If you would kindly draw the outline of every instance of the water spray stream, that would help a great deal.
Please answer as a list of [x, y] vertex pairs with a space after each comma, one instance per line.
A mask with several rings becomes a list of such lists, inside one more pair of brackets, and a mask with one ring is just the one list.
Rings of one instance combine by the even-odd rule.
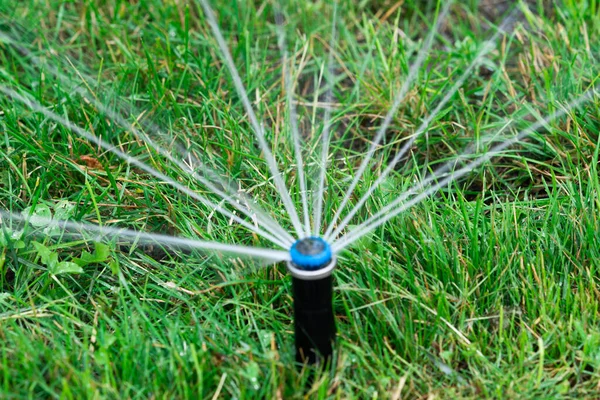
[[[270, 216], [247, 195], [234, 189], [228, 184], [219, 179], [214, 172], [206, 168], [206, 165], [196, 158], [191, 156], [188, 152], [187, 161], [183, 164], [188, 166], [189, 171], [191, 175], [201, 182], [216, 194], [221, 196], [225, 200], [233, 204], [235, 208], [245, 210], [245, 214], [251, 218], [255, 216], [258, 218], [265, 228], [270, 228], [269, 231], [278, 237], [290, 247], [294, 242], [294, 238], [286, 231]], [[205, 174], [210, 175], [210, 179], [219, 183], [223, 187], [227, 188], [229, 193], [239, 196], [244, 203], [254, 214], [248, 213], [247, 215], [248, 210], [240, 205], [231, 195], [226, 195], [216, 187], [216, 185], [210, 183], [196, 172], [197, 169], [204, 170]]]
[[327, 170], [330, 141], [330, 132], [332, 124], [332, 110], [329, 106], [333, 97], [333, 90], [334, 82], [333, 65], [334, 47], [337, 39], [337, 1], [334, 1], [333, 20], [327, 65], [325, 70], [327, 85], [326, 101], [327, 105], [324, 114], [324, 125], [321, 140], [320, 168], [318, 182], [318, 187], [314, 201], [314, 219], [313, 236], [317, 236], [321, 233], [321, 228], [323, 212], [323, 202], [325, 183], [326, 172]]
[[[205, 174], [210, 175], [210, 180], [199, 174], [187, 164], [178, 160], [169, 152], [165, 150], [152, 139], [149, 135], [138, 129], [119, 114], [104, 105], [94, 96], [89, 96], [84, 88], [72, 85], [70, 80], [55, 67], [44, 63], [24, 47], [5, 34], [0, 31], [0, 39], [13, 46], [20, 52], [28, 56], [31, 61], [39, 68], [43, 67], [53, 75], [73, 93], [77, 93], [90, 103], [98, 110], [125, 129], [129, 129], [135, 135], [160, 154], [176, 165], [182, 170], [187, 172], [194, 178], [239, 211], [250, 218], [256, 218], [269, 232], [290, 246], [294, 241], [293, 237], [286, 231], [271, 217], [246, 195], [235, 190], [214, 172], [202, 163], [201, 168]], [[81, 74], [79, 70], [67, 59], [71, 66], [86, 85], [90, 84], [90, 79]], [[162, 137], [167, 136], [153, 123], [150, 127], [154, 134]], [[252, 212], [240, 204], [234, 197], [240, 197]], [[224, 193], [217, 185], [223, 187], [229, 193]], [[4, 71], [5, 76], [11, 76]]]
[[[404, 204], [405, 199], [424, 186], [425, 182], [410, 190], [383, 208], [369, 219], [332, 244], [332, 249], [336, 254], [354, 242], [396, 216], [427, 198], [442, 188], [461, 178], [492, 158], [499, 155], [505, 149], [519, 142], [554, 120], [563, 116], [572, 110], [591, 100], [597, 93], [597, 87], [593, 87], [573, 101], [561, 110], [553, 113], [549, 116], [523, 130], [514, 137], [507, 140], [500, 144], [495, 146], [487, 152], [459, 170], [452, 172], [445, 178], [436, 184], [432, 186]], [[440, 177], [438, 176], [426, 179], [428, 183]]]
[[419, 53], [415, 62], [410, 68], [409, 72], [394, 100], [392, 106], [386, 115], [384, 120], [377, 132], [364, 159], [361, 163], [336, 212], [331, 219], [328, 228], [323, 236], [327, 241], [331, 236], [331, 234], [346, 205], [350, 199], [354, 190], [360, 181], [374, 154], [378, 147], [401, 104], [404, 100], [424, 61], [429, 52], [438, 29], [448, 12], [452, 1], [447, 1], [440, 13], [434, 28], [427, 37], [425, 44]]
[[307, 189], [302, 152], [301, 139], [298, 124], [297, 112], [293, 97], [294, 90], [291, 73], [291, 66], [287, 65], [288, 56], [283, 17], [279, 11], [275, 18], [277, 26], [278, 44], [281, 54], [285, 89], [289, 115], [289, 121], [292, 133], [294, 150], [297, 167], [297, 171], [302, 204], [302, 213], [304, 220], [304, 224], [305, 236], [309, 236], [311, 231], [310, 220], [307, 196]]
[[158, 244], [181, 249], [195, 249], [205, 251], [230, 254], [239, 256], [254, 257], [265, 260], [278, 262], [290, 260], [290, 254], [286, 251], [227, 244], [216, 242], [181, 238], [168, 235], [142, 232], [129, 229], [104, 226], [79, 222], [64, 221], [37, 216], [33, 217], [26, 217], [19, 214], [11, 213], [0, 210], [0, 225], [5, 224], [9, 226], [14, 222], [23, 223], [28, 223], [34, 218], [36, 225], [44, 225], [48, 228], [57, 227], [72, 235], [98, 242], [117, 239], [146, 244]]
[[230, 52], [216, 20], [214, 13], [207, 0], [198, 0], [203, 8], [205, 15], [220, 49], [221, 54], [232, 77], [237, 92], [241, 99], [260, 146], [268, 165], [280, 196], [295, 228], [298, 237], [304, 237], [303, 229], [298, 215], [284, 181], [283, 180], [275, 159], [266, 141], [264, 128], [262, 123], [260, 123], [254, 111], [247, 94]]
[[193, 191], [135, 158], [128, 155], [119, 150], [107, 142], [74, 124], [62, 117], [50, 111], [34, 100], [26, 98], [15, 91], [4, 86], [0, 86], [0, 92], [22, 103], [34, 111], [43, 114], [48, 118], [64, 126], [82, 137], [111, 152], [128, 163], [136, 166], [148, 173], [163, 181], [207, 206], [214, 209], [255, 233], [262, 236], [277, 245], [283, 248], [290, 247], [284, 242], [259, 227], [254, 226], [243, 219]]
[[[484, 43], [475, 58], [459, 78], [458, 80], [444, 96], [440, 102], [427, 118], [423, 122], [409, 140], [405, 143], [385, 169], [358, 202], [329, 236], [326, 231], [325, 240], [335, 239], [350, 222], [353, 217], [369, 199], [373, 193], [394, 169], [397, 164], [403, 157], [417, 139], [426, 132], [429, 125], [438, 115], [442, 109], [470, 76], [472, 71], [486, 54], [496, 48], [496, 43], [501, 34], [512, 19], [512, 15], [505, 19], [501, 27], [492, 38]], [[328, 230], [328, 233], [333, 226], [332, 224]]]
[[[230, 194], [226, 193], [208, 179], [196, 172], [196, 168], [204, 169], [205, 167], [199, 160], [195, 160], [197, 165], [195, 170], [191, 165], [178, 160], [151, 139], [149, 135], [138, 129], [133, 125], [129, 125], [126, 120], [97, 101], [82, 94], [83, 97], [89, 101], [100, 111], [119, 124], [125, 129], [130, 129], [132, 133], [142, 140], [154, 150], [184, 171], [199, 182], [211, 190], [211, 192], [220, 197], [229, 204], [245, 215], [250, 218], [256, 217], [264, 228], [287, 245], [293, 244], [293, 238], [271, 217], [250, 199], [246, 196], [236, 191], [233, 194], [230, 186], [221, 180], [217, 180], [221, 186], [230, 192]], [[241, 197], [248, 206], [249, 210], [237, 201], [234, 196]], [[208, 171], [206, 173], [210, 174], [215, 181], [215, 174]]]

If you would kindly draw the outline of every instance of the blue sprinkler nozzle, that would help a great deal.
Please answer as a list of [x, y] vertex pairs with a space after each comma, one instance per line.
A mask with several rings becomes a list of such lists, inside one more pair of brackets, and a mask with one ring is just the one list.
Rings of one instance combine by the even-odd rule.
[[297, 240], [292, 246], [290, 250], [291, 260], [294, 265], [302, 270], [315, 271], [329, 264], [332, 259], [332, 251], [330, 246], [324, 239], [317, 237], [309, 237], [303, 239]]

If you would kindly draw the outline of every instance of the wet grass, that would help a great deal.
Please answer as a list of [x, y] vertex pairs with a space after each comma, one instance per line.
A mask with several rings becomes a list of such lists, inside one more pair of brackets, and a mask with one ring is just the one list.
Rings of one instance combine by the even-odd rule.
[[[86, 237], [47, 237], [42, 226], [31, 226], [22, 237], [13, 233], [20, 227], [0, 225], [0, 397], [5, 398], [560, 398], [595, 398], [600, 377], [598, 275], [600, 246], [598, 152], [600, 103], [596, 100], [568, 114], [473, 173], [381, 227], [340, 256], [336, 279], [337, 358], [333, 370], [299, 373], [294, 361], [291, 283], [283, 265], [261, 268], [261, 264], [227, 257], [112, 240], [103, 248]], [[193, 2], [171, 1], [70, 3], [33, 0], [17, 4], [0, 0], [0, 28], [48, 64], [40, 68], [29, 56], [0, 40], [0, 83], [21, 89], [58, 114], [87, 129], [171, 177], [210, 197], [206, 190], [77, 94], [79, 87], [142, 128], [154, 123], [167, 133], [155, 138], [168, 150], [184, 143], [199, 159], [239, 184], [287, 228], [291, 228], [202, 13]], [[589, 1], [530, 7], [449, 102], [394, 173], [371, 198], [354, 223], [365, 220], [422, 176], [476, 142], [478, 155], [487, 151], [486, 135], [509, 137], [597, 84], [600, 24], [597, 2]], [[27, 209], [71, 219], [201, 239], [268, 247], [269, 243], [55, 123], [5, 97], [0, 97], [0, 209], [18, 213]], [[382, 1], [359, 5], [344, 2], [336, 52], [335, 127], [324, 218], [331, 217], [374, 135], [433, 21], [434, 8], [408, 1], [403, 4]], [[269, 4], [243, 5], [226, 1], [217, 7], [221, 24], [237, 64], [262, 117], [289, 187], [296, 186], [295, 166], [288, 135], [281, 69]], [[352, 201], [356, 202], [463, 71], [495, 27], [475, 1], [454, 6], [421, 75], [394, 120], [374, 166], [364, 176]], [[332, 11], [326, 2], [287, 4], [289, 45], [298, 79], [298, 101], [307, 138], [322, 128], [322, 109], [312, 105], [325, 99], [324, 73]], [[48, 65], [63, 72], [66, 79], [56, 79]]]

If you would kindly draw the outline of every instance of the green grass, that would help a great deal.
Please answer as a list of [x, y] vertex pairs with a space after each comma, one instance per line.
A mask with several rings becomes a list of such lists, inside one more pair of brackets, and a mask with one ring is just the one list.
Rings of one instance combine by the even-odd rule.
[[[598, 287], [600, 268], [599, 102], [595, 100], [568, 114], [473, 173], [381, 227], [341, 255], [335, 275], [335, 307], [338, 336], [335, 369], [326, 371], [300, 372], [294, 364], [291, 283], [283, 264], [265, 268], [246, 260], [111, 240], [106, 253], [88, 237], [43, 235], [43, 227], [30, 227], [22, 238], [13, 238], [4, 223], [0, 244], [0, 397], [7, 398], [414, 398], [595, 398], [600, 388], [600, 292]], [[0, 27], [69, 78], [63, 82], [0, 39], [0, 82], [24, 91], [55, 112], [205, 195], [211, 194], [79, 96], [72, 86], [84, 86], [79, 74], [91, 77], [88, 92], [142, 127], [154, 123], [166, 132], [159, 143], [186, 143], [197, 157], [240, 185], [289, 230], [290, 225], [202, 13], [193, 1], [29, 1], [15, 3], [0, 0]], [[511, 135], [597, 84], [600, 31], [598, 3], [593, 0], [531, 7], [432, 123], [427, 135], [415, 142], [410, 155], [368, 202], [355, 223], [365, 220], [427, 172], [478, 142], [477, 155], [487, 151], [482, 139], [514, 120], [499, 136]], [[70, 219], [209, 240], [267, 247], [269, 243], [90, 143], [56, 123], [0, 95], [0, 209], [18, 213], [26, 209], [67, 215]], [[343, 1], [337, 51], [335, 128], [325, 216], [331, 218], [400, 84], [430, 28], [435, 9], [416, 2], [364, 2]], [[230, 2], [215, 2], [222, 27], [252, 100], [256, 103], [289, 186], [296, 188], [295, 166], [289, 138], [281, 68], [269, 3]], [[379, 163], [366, 173], [353, 201], [360, 197], [474, 57], [478, 46], [492, 34], [474, 0], [455, 5], [418, 80], [396, 116], [378, 156]], [[322, 130], [321, 109], [314, 110], [315, 86], [324, 99], [323, 66], [326, 61], [332, 9], [322, 1], [287, 4], [289, 49], [293, 54], [303, 131]], [[48, 257], [63, 263], [80, 262], [82, 272], [57, 274]]]

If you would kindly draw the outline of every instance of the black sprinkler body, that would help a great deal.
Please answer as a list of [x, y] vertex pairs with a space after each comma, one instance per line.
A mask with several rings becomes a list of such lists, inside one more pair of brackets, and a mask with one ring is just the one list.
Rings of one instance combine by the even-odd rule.
[[296, 361], [303, 364], [307, 363], [312, 364], [323, 362], [330, 362], [333, 353], [336, 331], [332, 302], [333, 294], [333, 282], [331, 274], [336, 263], [329, 244], [319, 237], [309, 237], [296, 241], [290, 251], [291, 259], [288, 263], [288, 269], [292, 275], [294, 305]]

